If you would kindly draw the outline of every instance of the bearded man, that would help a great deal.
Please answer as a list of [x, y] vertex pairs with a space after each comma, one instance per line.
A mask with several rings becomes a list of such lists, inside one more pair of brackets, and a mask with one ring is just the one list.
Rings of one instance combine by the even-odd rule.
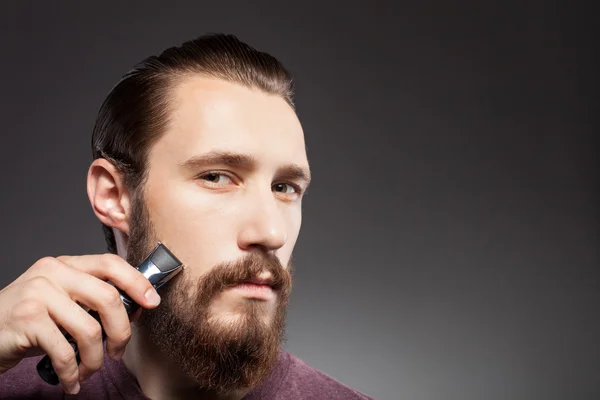
[[[206, 35], [141, 61], [116, 84], [100, 108], [92, 137], [93, 161], [88, 171], [87, 190], [92, 209], [102, 224], [108, 245], [108, 254], [42, 258], [0, 292], [0, 399], [63, 399], [75, 394], [81, 399], [369, 399], [281, 350], [286, 310], [291, 290], [292, 253], [301, 227], [302, 199], [311, 181], [303, 131], [294, 109], [292, 77], [278, 60], [243, 43], [231, 35]], [[135, 267], [161, 241], [185, 264], [185, 269], [158, 294]], [[38, 377], [35, 366], [43, 353], [48, 353], [61, 385], [51, 386]], [[129, 319], [116, 288], [121, 289], [144, 308]], [[78, 343], [80, 364], [64, 334], [69, 333]], [[89, 309], [97, 311], [100, 322], [90, 316]]]

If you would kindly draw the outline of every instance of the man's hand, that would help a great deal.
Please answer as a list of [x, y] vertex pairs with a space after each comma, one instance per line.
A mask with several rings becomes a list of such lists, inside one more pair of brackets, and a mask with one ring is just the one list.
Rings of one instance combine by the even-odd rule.
[[[79, 389], [79, 383], [88, 378], [101, 367], [104, 357], [102, 338], [102, 327], [106, 334], [106, 350], [111, 359], [120, 359], [131, 336], [130, 321], [116, 288], [105, 281], [109, 281], [129, 295], [136, 303], [145, 308], [155, 308], [160, 302], [159, 296], [146, 278], [118, 255], [111, 254], [97, 255], [46, 257], [39, 260], [13, 282], [0, 291], [0, 375], [16, 365], [24, 358], [47, 353], [65, 391], [69, 393], [76, 393]], [[74, 350], [65, 338], [60, 328], [71, 334], [78, 344], [81, 362], [77, 365]], [[97, 311], [101, 318], [102, 326], [92, 317], [78, 303]]]

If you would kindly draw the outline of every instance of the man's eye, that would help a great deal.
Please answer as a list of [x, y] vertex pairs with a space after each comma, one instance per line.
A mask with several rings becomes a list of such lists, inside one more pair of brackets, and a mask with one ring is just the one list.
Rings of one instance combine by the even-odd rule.
[[272, 186], [274, 191], [282, 193], [299, 193], [300, 191], [295, 186], [288, 183], [278, 183]]
[[224, 174], [215, 172], [211, 172], [201, 175], [199, 178], [214, 184], [226, 184], [230, 182], [231, 181], [230, 177]]

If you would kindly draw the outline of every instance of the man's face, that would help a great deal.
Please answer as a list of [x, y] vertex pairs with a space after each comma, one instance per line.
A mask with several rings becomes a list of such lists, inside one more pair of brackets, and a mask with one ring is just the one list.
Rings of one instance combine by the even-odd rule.
[[[295, 190], [294, 184], [304, 189], [307, 183], [296, 172], [309, 173], [302, 128], [295, 113], [281, 97], [218, 80], [200, 77], [190, 77], [174, 89], [172, 123], [164, 135], [151, 149], [148, 160], [148, 179], [144, 198], [152, 223], [161, 240], [170, 247], [187, 267], [185, 273], [189, 278], [202, 276], [219, 263], [236, 261], [252, 252], [269, 252], [276, 256], [284, 267], [289, 263], [301, 226], [301, 195]], [[236, 319], [236, 304], [246, 301], [243, 291], [228, 290], [212, 303], [213, 312], [224, 318]], [[267, 303], [274, 304], [274, 298], [268, 298]]]
[[[290, 285], [283, 267], [288, 267], [300, 229], [302, 192], [307, 188], [309, 172], [302, 129], [294, 111], [281, 97], [218, 80], [201, 77], [189, 77], [174, 88], [171, 122], [165, 133], [151, 149], [148, 158], [148, 178], [144, 188], [143, 213], [151, 232], [131, 234], [130, 250], [139, 254], [127, 256], [131, 262], [156, 244], [156, 239], [164, 242], [187, 267], [163, 296], [162, 319], [169, 318], [165, 312], [173, 314], [171, 324], [188, 325], [180, 332], [158, 331], [160, 321], [149, 312], [139, 322], [155, 333], [155, 340], [168, 342], [175, 335], [188, 336], [210, 328], [219, 336], [254, 345], [253, 340], [273, 343], [274, 334], [279, 337], [288, 290], [274, 290], [264, 285], [239, 285], [223, 288], [218, 283], [225, 279], [222, 270], [229, 269], [229, 279], [253, 280], [257, 283], [266, 283], [273, 278], [280, 280], [283, 289]], [[237, 269], [247, 271], [232, 279], [231, 273]], [[208, 279], [212, 280], [212, 287], [205, 284]], [[193, 375], [200, 371], [187, 371]], [[203, 296], [202, 289], [210, 296]]]

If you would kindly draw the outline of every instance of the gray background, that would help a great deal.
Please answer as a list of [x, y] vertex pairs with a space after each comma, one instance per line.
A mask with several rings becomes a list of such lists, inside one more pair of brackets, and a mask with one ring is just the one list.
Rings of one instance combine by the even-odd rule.
[[144, 1], [116, 3], [34, 2], [5, 1], [0, 4], [1, 150], [0, 166], [2, 227], [0, 288], [6, 285], [42, 256], [104, 252], [102, 232], [89, 206], [85, 190], [91, 131], [98, 107], [111, 87], [136, 61], [205, 32], [231, 32], [256, 47], [276, 55], [294, 73], [298, 87], [297, 101], [315, 180], [305, 203], [304, 224], [297, 248], [296, 284], [289, 319], [287, 348], [326, 373], [378, 399], [600, 399], [599, 193], [597, 123], [597, 73], [591, 8], [545, 2], [452, 4], [445, 2], [390, 6], [375, 2], [307, 3], [206, 2]]

